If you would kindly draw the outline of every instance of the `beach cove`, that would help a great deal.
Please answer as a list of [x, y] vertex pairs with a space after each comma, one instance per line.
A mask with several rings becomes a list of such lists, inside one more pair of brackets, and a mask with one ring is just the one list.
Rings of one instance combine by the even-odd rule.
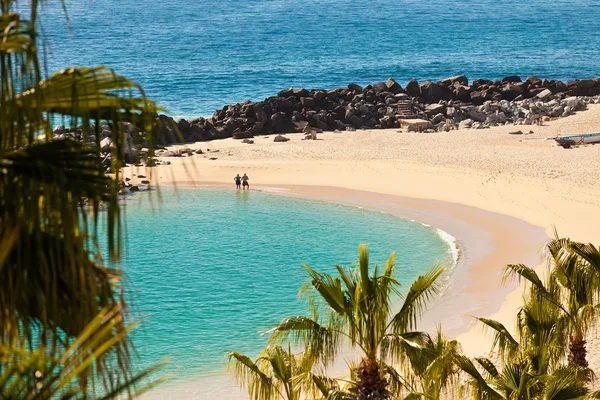
[[[203, 148], [206, 155], [189, 158], [168, 158], [172, 164], [155, 168], [127, 168], [126, 173], [136, 182], [134, 175], [145, 174], [160, 185], [197, 186], [227, 185], [237, 173], [247, 173], [251, 180], [251, 190], [277, 190], [282, 193], [385, 211], [437, 227], [456, 237], [463, 250], [467, 269], [455, 271], [459, 289], [464, 283], [484, 306], [477, 311], [465, 298], [455, 299], [467, 315], [460, 314], [461, 324], [454, 330], [468, 355], [483, 355], [490, 347], [483, 334], [468, 323], [468, 315], [491, 316], [512, 327], [515, 310], [520, 305], [521, 293], [514, 284], [507, 288], [502, 286], [500, 273], [506, 263], [524, 263], [534, 266], [540, 259], [539, 251], [545, 239], [552, 237], [555, 227], [561, 236], [593, 243], [600, 241], [600, 232], [594, 225], [600, 215], [600, 188], [594, 176], [599, 166], [600, 145], [565, 150], [544, 139], [558, 134], [592, 132], [600, 123], [600, 107], [591, 105], [589, 110], [533, 128], [534, 134], [520, 136], [508, 135], [509, 126], [491, 128], [483, 131], [461, 130], [439, 133], [398, 133], [394, 130], [363, 131], [319, 134], [317, 140], [304, 141], [302, 134], [289, 134], [290, 141], [283, 143], [273, 142], [272, 137], [256, 137], [253, 146], [232, 139], [186, 145], [190, 149]], [[204, 379], [195, 386], [193, 382], [157, 389], [156, 396], [167, 393], [174, 398], [198, 398], [224, 384], [234, 386], [225, 375]], [[597, 371], [600, 361], [591, 336], [588, 341], [590, 366]], [[423, 321], [433, 326], [436, 321]]]

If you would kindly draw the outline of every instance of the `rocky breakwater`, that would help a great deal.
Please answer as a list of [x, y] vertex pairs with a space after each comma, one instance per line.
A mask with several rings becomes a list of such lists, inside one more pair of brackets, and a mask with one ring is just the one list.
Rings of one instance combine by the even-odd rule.
[[[483, 128], [505, 124], [532, 125], [544, 119], [563, 117], [585, 108], [587, 104], [600, 102], [600, 78], [564, 82], [531, 76], [523, 80], [517, 76], [509, 76], [497, 81], [477, 79], [470, 83], [466, 76], [455, 76], [438, 82], [410, 80], [404, 87], [392, 79], [364, 87], [354, 84], [340, 88], [327, 90], [315, 89], [286, 89], [271, 97], [256, 103], [250, 101], [226, 106], [214, 112], [213, 117], [188, 120], [170, 121], [177, 129], [168, 130], [163, 136], [167, 143], [204, 141], [224, 138], [247, 139], [257, 135], [279, 134], [283, 133], [365, 129], [398, 128], [402, 120], [419, 119], [427, 121], [428, 131], [440, 131], [461, 128]], [[166, 122], [170, 118], [161, 116]], [[182, 134], [177, 138], [176, 130]]]
[[[517, 76], [509, 76], [497, 81], [478, 79], [471, 82], [464, 76], [455, 76], [438, 82], [426, 81], [420, 83], [413, 79], [403, 87], [393, 79], [362, 87], [356, 84], [334, 89], [286, 89], [260, 102], [247, 101], [223, 107], [208, 118], [182, 119], [177, 120], [165, 115], [155, 116], [156, 124], [151, 132], [144, 132], [137, 126], [129, 122], [121, 122], [116, 128], [125, 134], [124, 153], [126, 162], [138, 165], [155, 166], [161, 162], [150, 156], [148, 143], [152, 142], [155, 151], [166, 145], [228, 138], [241, 139], [251, 144], [253, 136], [300, 132], [309, 133], [306, 138], [315, 138], [314, 133], [322, 131], [392, 128], [397, 128], [404, 124], [411, 130], [440, 131], [462, 128], [482, 128], [501, 125], [529, 125], [538, 123], [546, 119], [564, 117], [586, 108], [588, 103], [600, 103], [600, 78], [563, 82], [530, 76], [523, 80]], [[90, 127], [89, 134], [84, 134], [82, 126], [71, 130], [59, 125], [54, 131], [55, 135], [69, 137], [95, 145], [97, 135], [101, 135], [99, 143], [109, 169], [113, 127], [102, 122], [98, 128]], [[190, 156], [180, 152], [167, 152], [164, 156]], [[423, 124], [413, 125], [409, 121], [422, 120]], [[276, 136], [276, 141], [285, 142], [284, 137]]]

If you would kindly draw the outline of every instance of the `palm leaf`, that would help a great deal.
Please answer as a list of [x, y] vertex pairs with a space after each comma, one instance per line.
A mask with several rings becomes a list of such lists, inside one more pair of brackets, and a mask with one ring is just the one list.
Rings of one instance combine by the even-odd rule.
[[229, 359], [227, 368], [241, 387], [247, 386], [249, 395], [251, 399], [258, 399], [268, 400], [274, 397], [278, 391], [275, 386], [272, 378], [268, 376], [248, 357], [242, 354], [235, 352], [231, 352], [227, 354]]
[[508, 331], [504, 325], [497, 321], [485, 318], [476, 318], [482, 325], [485, 331], [492, 334], [493, 338], [492, 350], [497, 347], [501, 355], [508, 355], [509, 357], [513, 357], [519, 352], [519, 343]]
[[435, 267], [422, 276], [419, 276], [411, 286], [408, 292], [405, 296], [403, 304], [400, 310], [391, 320], [389, 324], [395, 333], [401, 333], [406, 332], [415, 328], [417, 323], [417, 319], [424, 310], [426, 304], [434, 295], [439, 293], [439, 287], [436, 282], [439, 277], [444, 271], [444, 267]]
[[318, 322], [307, 317], [299, 316], [295, 316], [287, 318], [266, 333], [270, 334], [269, 343], [279, 343], [289, 338], [294, 342], [304, 344], [306, 354], [311, 356], [325, 363], [331, 362], [334, 358], [338, 351], [339, 338], [340, 332], [329, 326], [320, 325]]

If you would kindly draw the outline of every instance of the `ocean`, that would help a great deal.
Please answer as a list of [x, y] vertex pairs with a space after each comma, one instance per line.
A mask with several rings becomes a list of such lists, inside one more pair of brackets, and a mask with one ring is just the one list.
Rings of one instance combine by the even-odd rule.
[[73, 65], [105, 65], [143, 85], [147, 94], [165, 108], [169, 115], [186, 117], [209, 116], [224, 105], [250, 99], [258, 102], [286, 87], [335, 88], [353, 82], [363, 85], [394, 78], [404, 86], [410, 78], [437, 80], [462, 73], [470, 78], [494, 78], [515, 74], [524, 77], [530, 75], [565, 80], [600, 76], [600, 0], [502, 0], [398, 0], [394, 1], [318, 0], [291, 1], [277, 0], [160, 0], [66, 0], [72, 29], [70, 33], [59, 1], [48, 1], [41, 13], [46, 46], [48, 71], [53, 71]]
[[122, 265], [132, 306], [143, 323], [133, 336], [140, 358], [137, 365], [144, 368], [168, 356], [169, 362], [164, 372], [172, 372], [176, 379], [188, 379], [222, 373], [226, 365], [225, 352], [236, 351], [255, 357], [266, 344], [267, 337], [261, 334], [286, 317], [293, 315], [306, 315], [307, 303], [298, 297], [298, 291], [308, 280], [302, 265], [307, 264], [320, 271], [334, 273], [335, 265], [354, 266], [358, 259], [358, 246], [362, 243], [369, 244], [372, 269], [377, 262], [384, 265], [392, 252], [396, 252], [396, 276], [406, 290], [414, 279], [434, 265], [441, 264], [452, 267], [454, 258], [448, 238], [442, 238], [435, 229], [387, 214], [352, 207], [287, 197], [257, 191], [239, 192], [232, 189], [161, 189], [162, 200], [155, 194], [150, 198], [142, 192], [126, 199], [127, 245]]

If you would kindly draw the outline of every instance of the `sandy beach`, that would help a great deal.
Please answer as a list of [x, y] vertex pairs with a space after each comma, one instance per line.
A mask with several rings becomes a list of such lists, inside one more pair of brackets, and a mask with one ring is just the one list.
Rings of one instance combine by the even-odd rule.
[[[174, 185], [183, 186], [230, 185], [234, 191], [233, 176], [248, 173], [252, 189], [370, 208], [415, 220], [443, 230], [457, 239], [461, 252], [461, 259], [453, 274], [449, 291], [434, 305], [424, 318], [423, 328], [429, 330], [442, 321], [446, 335], [460, 339], [466, 353], [471, 356], [484, 354], [489, 348], [489, 343], [480, 331], [471, 325], [472, 315], [492, 317], [511, 327], [522, 293], [514, 284], [502, 287], [500, 273], [506, 263], [540, 264], [540, 248], [556, 229], [560, 235], [580, 241], [600, 243], [600, 232], [596, 222], [600, 217], [600, 187], [596, 175], [600, 168], [600, 145], [564, 149], [545, 139], [560, 134], [597, 132], [600, 127], [600, 106], [590, 106], [589, 110], [569, 117], [546, 122], [544, 126], [508, 126], [477, 130], [457, 130], [445, 133], [406, 133], [397, 129], [318, 134], [318, 140], [303, 140], [304, 134], [288, 134], [290, 141], [276, 144], [271, 136], [258, 136], [251, 145], [233, 139], [184, 145], [191, 149], [202, 149], [205, 154], [179, 158], [164, 158], [173, 164], [154, 168], [126, 167], [125, 174], [138, 184], [140, 174], [163, 187]], [[222, 375], [191, 382], [162, 387], [149, 394], [147, 398], [205, 399], [211, 398], [232, 399], [245, 398], [244, 393], [231, 389], [232, 384]], [[590, 337], [588, 344], [590, 366], [598, 372], [600, 355], [595, 337]], [[518, 129], [523, 130], [523, 135], [507, 134]], [[226, 394], [218, 388], [229, 387]]]

